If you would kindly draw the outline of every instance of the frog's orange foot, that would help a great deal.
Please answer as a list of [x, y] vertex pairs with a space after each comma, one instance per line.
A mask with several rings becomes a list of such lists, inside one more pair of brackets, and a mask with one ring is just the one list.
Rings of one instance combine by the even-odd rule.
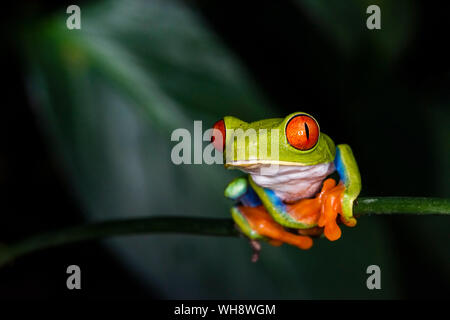
[[269, 243], [276, 246], [286, 243], [293, 245], [305, 250], [310, 248], [313, 244], [312, 239], [308, 236], [297, 235], [288, 231], [274, 220], [273, 219], [263, 206], [252, 207], [238, 206], [238, 208], [249, 224], [252, 230], [253, 230], [262, 236], [269, 239]]
[[334, 241], [340, 238], [341, 234], [341, 230], [337, 224], [337, 217], [339, 213], [342, 213], [342, 208], [341, 206], [343, 194], [344, 196], [345, 187], [342, 183], [336, 184], [335, 180], [331, 179], [327, 179], [324, 183], [322, 190], [319, 195], [322, 199], [320, 216], [317, 223], [319, 227], [324, 227], [324, 234], [330, 241]]
[[341, 205], [341, 201], [346, 187], [341, 183], [336, 185], [336, 181], [330, 178], [324, 181], [322, 189], [316, 196], [315, 198], [309, 199], [303, 199], [294, 204], [287, 205], [287, 211], [296, 220], [305, 224], [315, 225], [316, 223], [319, 228], [306, 229], [299, 231], [299, 233], [309, 235], [316, 235], [322, 231], [327, 238], [332, 241], [339, 239], [341, 235], [341, 231], [336, 221], [338, 214], [342, 212]]

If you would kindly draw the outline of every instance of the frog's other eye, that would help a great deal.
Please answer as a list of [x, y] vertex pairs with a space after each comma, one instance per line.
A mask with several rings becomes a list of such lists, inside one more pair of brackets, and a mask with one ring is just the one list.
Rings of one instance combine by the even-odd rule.
[[211, 138], [211, 142], [212, 142], [215, 149], [221, 152], [223, 151], [226, 139], [226, 130], [224, 120], [218, 120], [213, 126], [214, 131], [213, 132]]
[[286, 126], [286, 137], [290, 145], [297, 149], [305, 151], [310, 149], [314, 147], [318, 141], [319, 135], [319, 127], [315, 119], [309, 116], [305, 115], [296, 115], [290, 119]]

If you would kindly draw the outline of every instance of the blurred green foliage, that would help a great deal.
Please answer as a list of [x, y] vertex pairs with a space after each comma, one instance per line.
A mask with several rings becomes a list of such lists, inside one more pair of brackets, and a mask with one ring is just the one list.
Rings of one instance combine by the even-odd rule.
[[[28, 26], [23, 35], [24, 57], [28, 65], [30, 94], [49, 139], [89, 220], [102, 220], [153, 215], [175, 215], [228, 217], [230, 204], [223, 196], [225, 186], [237, 172], [229, 172], [218, 166], [197, 165], [175, 166], [170, 159], [172, 129], [183, 127], [193, 130], [193, 120], [202, 120], [205, 126], [226, 115], [234, 115], [246, 121], [285, 115], [273, 102], [269, 102], [238, 58], [211, 29], [198, 12], [181, 1], [135, 1], [104, 1], [82, 6], [82, 30], [68, 31], [65, 24], [66, 15], [59, 13]], [[250, 262], [251, 251], [245, 240], [170, 235], [114, 239], [105, 241], [142, 280], [159, 289], [163, 298], [273, 298], [278, 299], [333, 298], [402, 298], [405, 293], [399, 278], [403, 267], [397, 260], [399, 253], [392, 245], [394, 233], [383, 218], [361, 218], [356, 229], [344, 228], [342, 240], [335, 242], [317, 241], [312, 250], [304, 252], [289, 246], [277, 248], [264, 245], [260, 261], [256, 265]], [[361, 163], [365, 195], [414, 195], [417, 189], [400, 178], [384, 175], [400, 170], [403, 163], [408, 170], [417, 167], [407, 163], [416, 151], [402, 150], [402, 140], [411, 138], [407, 132], [394, 143], [381, 145], [380, 140], [389, 139], [390, 133], [380, 129], [380, 120], [386, 128], [397, 127], [398, 131], [410, 124], [398, 122], [404, 112], [392, 110], [393, 105], [410, 104], [410, 112], [422, 111], [422, 105], [412, 103], [414, 96], [407, 100], [408, 88], [400, 86], [379, 90], [390, 78], [388, 69], [406, 47], [413, 30], [414, 9], [410, 1], [383, 2], [383, 26], [391, 26], [395, 33], [367, 34], [361, 26], [368, 1], [316, 1], [298, 0], [298, 10], [305, 10], [338, 53], [331, 61], [343, 61], [341, 67], [318, 69], [318, 74], [329, 71], [329, 80], [339, 90], [350, 90], [361, 74], [351, 73], [341, 79], [342, 69], [366, 45], [375, 50], [371, 54], [381, 66], [379, 73], [367, 75], [368, 84], [382, 83], [378, 86], [363, 86], [337, 110], [348, 122], [341, 133], [334, 129], [330, 136], [348, 139]], [[448, 232], [448, 224], [425, 218], [413, 218], [404, 224], [421, 239], [426, 239], [427, 245], [421, 249], [435, 252], [441, 267], [448, 270]], [[450, 177], [448, 165], [450, 145], [448, 101], [427, 101], [446, 106], [429, 113], [423, 111], [423, 118], [447, 118], [431, 128], [436, 146], [431, 143], [426, 150], [437, 155], [435, 166], [446, 168], [445, 176]], [[381, 266], [383, 291], [369, 291], [366, 287], [366, 267], [372, 264]], [[433, 195], [442, 196], [450, 191], [449, 183], [435, 177], [440, 183]], [[329, 123], [335, 119], [332, 115], [320, 114]], [[292, 30], [301, 40], [304, 30]], [[443, 236], [430, 237], [430, 228]], [[391, 154], [401, 153], [396, 160]], [[384, 104], [387, 97], [393, 104]]]

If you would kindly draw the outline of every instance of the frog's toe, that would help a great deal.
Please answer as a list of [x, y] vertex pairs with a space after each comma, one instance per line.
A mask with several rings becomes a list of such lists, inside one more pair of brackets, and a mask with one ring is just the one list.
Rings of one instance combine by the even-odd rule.
[[247, 191], [248, 187], [248, 182], [247, 178], [243, 177], [238, 177], [231, 181], [226, 188], [224, 192], [225, 197], [230, 198], [228, 199], [236, 200], [243, 196]]
[[283, 243], [287, 243], [298, 247], [301, 249], [308, 249], [313, 245], [313, 241], [309, 236], [297, 235], [290, 232], [276, 222], [270, 215], [263, 206], [252, 207], [244, 206], [236, 206], [232, 208], [232, 217], [244, 234], [251, 239], [255, 240], [260, 239], [264, 239], [273, 245], [280, 245]]
[[261, 249], [261, 247], [260, 243], [256, 240], [254, 240], [250, 239], [250, 245], [253, 250], [253, 252], [251, 260], [253, 262], [257, 262], [259, 258], [259, 254]]

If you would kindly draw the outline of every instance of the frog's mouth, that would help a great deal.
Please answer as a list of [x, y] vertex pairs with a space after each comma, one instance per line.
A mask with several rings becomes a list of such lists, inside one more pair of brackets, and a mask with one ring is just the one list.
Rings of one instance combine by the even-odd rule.
[[314, 176], [318, 173], [323, 176], [325, 170], [328, 175], [330, 171], [334, 171], [334, 166], [333, 162], [313, 165], [295, 162], [266, 160], [246, 160], [244, 161], [230, 161], [225, 164], [225, 167], [229, 169], [238, 169], [246, 173], [253, 175], [264, 175], [268, 176], [289, 173], [294, 173], [307, 172]]
[[297, 162], [284, 161], [262, 160], [240, 160], [242, 161], [236, 160], [238, 161], [230, 161], [225, 163], [224, 165], [226, 168], [247, 169], [251, 169], [265, 167], [288, 166], [294, 166], [298, 167], [309, 166], [308, 164], [305, 164]]

